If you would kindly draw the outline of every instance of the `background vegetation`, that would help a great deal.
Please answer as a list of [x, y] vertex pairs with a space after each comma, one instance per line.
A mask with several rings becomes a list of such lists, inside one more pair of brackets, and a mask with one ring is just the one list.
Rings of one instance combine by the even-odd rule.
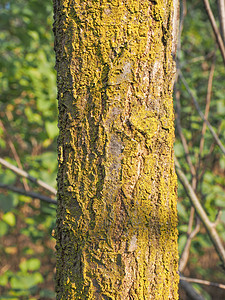
[[[1, 157], [14, 165], [27, 171], [31, 175], [40, 179], [56, 188], [57, 156], [56, 150], [57, 122], [56, 77], [54, 66], [55, 59], [53, 47], [52, 18], [52, 2], [44, 0], [19, 0], [17, 1], [1, 1], [0, 10], [0, 42], [1, 46], [0, 53], [0, 88], [1, 92], [0, 123], [0, 139]], [[0, 299], [54, 299], [54, 269], [55, 265], [54, 250], [54, 241], [51, 235], [55, 220], [55, 206], [29, 197], [11, 192], [5, 189], [1, 189], [0, 198], [0, 234], [1, 238], [0, 255], [1, 259], [0, 288]], [[0, 183], [18, 187], [26, 191], [34, 191], [43, 195], [50, 196], [49, 192], [17, 175], [10, 170], [2, 167], [0, 171]]]
[[[58, 131], [57, 126], [56, 76], [54, 69], [54, 59], [52, 25], [52, 4], [50, 0], [26, 0], [10, 1], [2, 0], [0, 6], [0, 97], [0, 157], [51, 186], [56, 187], [57, 158], [56, 139]], [[203, 1], [190, 0], [181, 2], [181, 47], [178, 47], [178, 76], [175, 91], [176, 131], [175, 153], [186, 176], [212, 223], [220, 209], [220, 219], [216, 228], [224, 246], [225, 242], [224, 226], [225, 222], [225, 157], [212, 135], [197, 111], [193, 101], [193, 96], [197, 100], [202, 111], [224, 145], [225, 143], [225, 72], [224, 63], [205, 9]], [[0, 164], [0, 295], [0, 299], [54, 299], [54, 270], [55, 266], [53, 230], [55, 219], [55, 205], [10, 191], [16, 187], [25, 194], [32, 192], [54, 199], [54, 193], [39, 185], [18, 175]], [[181, 270], [182, 276], [201, 279], [225, 284], [225, 274], [218, 256], [205, 228], [196, 216], [184, 186], [179, 182], [179, 199], [178, 203], [179, 221], [179, 249], [181, 257]], [[225, 299], [225, 290], [217, 287], [195, 284], [191, 286], [202, 295], [203, 299]], [[188, 287], [181, 285], [180, 294], [182, 299], [191, 299], [187, 294]], [[212, 2], [212, 9], [219, 26], [219, 15], [216, 3]]]

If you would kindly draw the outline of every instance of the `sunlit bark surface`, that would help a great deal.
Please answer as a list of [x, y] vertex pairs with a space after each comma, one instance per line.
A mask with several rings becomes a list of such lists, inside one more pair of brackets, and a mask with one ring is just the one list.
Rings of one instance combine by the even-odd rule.
[[175, 52], [175, 39], [177, 24], [177, 1], [167, 0], [148, 1], [118, 0], [86, 0], [54, 0], [54, 26], [59, 108], [59, 128], [58, 151], [59, 155], [57, 228], [55, 236], [57, 241], [57, 262], [56, 285], [57, 299], [138, 299], [177, 299], [178, 273], [176, 193], [177, 181], [174, 169], [173, 147], [174, 137], [174, 123], [172, 93], [175, 68], [174, 58]]

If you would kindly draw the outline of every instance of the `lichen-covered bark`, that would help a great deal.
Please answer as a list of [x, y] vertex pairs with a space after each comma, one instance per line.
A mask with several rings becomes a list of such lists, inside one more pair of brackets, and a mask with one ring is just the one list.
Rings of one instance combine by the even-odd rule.
[[177, 299], [178, 275], [177, 271], [178, 257], [177, 250], [176, 177], [174, 169], [173, 150], [174, 133], [172, 91], [175, 68], [174, 61], [177, 9], [178, 1], [166, 0], [149, 1], [145, 0], [54, 0], [56, 68], [58, 76], [59, 128], [58, 150], [59, 154], [57, 227], [55, 236], [57, 241], [57, 262], [56, 285], [57, 299], [108, 299], [115, 300], [138, 299]]

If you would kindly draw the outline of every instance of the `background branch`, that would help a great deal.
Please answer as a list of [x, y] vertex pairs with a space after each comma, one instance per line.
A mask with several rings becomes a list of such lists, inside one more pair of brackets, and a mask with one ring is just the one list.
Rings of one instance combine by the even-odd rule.
[[[19, 155], [18, 155], [15, 147], [13, 142], [12, 141], [11, 137], [9, 136], [6, 129], [1, 120], [0, 121], [0, 125], [2, 128], [7, 138], [9, 146], [13, 154], [15, 160], [18, 166], [22, 171], [23, 169], [22, 165], [21, 163]], [[22, 179], [25, 190], [28, 191], [29, 189], [28, 183], [27, 183], [25, 178]]]
[[190, 283], [181, 278], [180, 279], [180, 284], [181, 286], [185, 291], [190, 298], [188, 299], [197, 300], [205, 300], [205, 298], [198, 293], [192, 286]]
[[0, 188], [12, 191], [17, 193], [23, 195], [33, 198], [37, 199], [53, 204], [57, 204], [57, 201], [50, 198], [46, 196], [42, 195], [39, 194], [31, 191], [26, 191], [22, 189], [20, 189], [16, 187], [0, 183]]
[[0, 164], [1, 164], [5, 167], [11, 170], [15, 173], [21, 176], [26, 178], [32, 182], [39, 185], [40, 186], [49, 191], [53, 194], [56, 195], [57, 192], [56, 189], [55, 189], [44, 182], [32, 176], [31, 176], [25, 171], [18, 168], [1, 158], [0, 159]]
[[[208, 118], [210, 107], [211, 98], [212, 90], [213, 77], [215, 68], [215, 60], [216, 56], [214, 54], [214, 57], [210, 70], [208, 82], [207, 92], [206, 99], [206, 103], [204, 116], [207, 121], [208, 119]], [[202, 128], [201, 138], [200, 142], [199, 151], [199, 161], [198, 166], [199, 168], [200, 158], [203, 151], [205, 135], [207, 125], [206, 122], [204, 122]]]
[[222, 37], [221, 36], [218, 28], [213, 14], [208, 0], [203, 0], [204, 2], [207, 13], [215, 35], [216, 40], [220, 50], [223, 60], [223, 61], [225, 65], [225, 49]]
[[183, 173], [179, 164], [176, 158], [175, 157], [175, 162], [177, 174], [189, 197], [199, 217], [204, 225], [213, 244], [221, 260], [223, 266], [225, 266], [225, 250], [223, 246], [222, 242], [216, 230], [215, 225], [215, 224], [210, 221], [194, 191], [189, 183], [187, 178], [185, 174]]
[[186, 280], [184, 281], [189, 282], [196, 283], [209, 286], [217, 287], [223, 289], [225, 289], [225, 285], [224, 284], [216, 283], [205, 280], [198, 279], [194, 278], [184, 277], [185, 276], [180, 276], [181, 281], [182, 280]]
[[219, 16], [220, 20], [220, 27], [221, 35], [224, 43], [225, 45], [225, 0], [219, 0], [217, 1], [218, 3]]
[[[179, 271], [182, 272], [185, 268], [187, 264], [189, 256], [190, 249], [191, 245], [192, 239], [196, 236], [200, 229], [200, 221], [198, 217], [197, 219], [197, 223], [195, 229], [189, 234], [188, 235], [187, 241], [185, 245], [184, 249], [181, 255], [179, 265]], [[193, 206], [192, 207], [193, 209]]]
[[187, 90], [192, 99], [197, 110], [199, 114], [202, 119], [207, 125], [209, 129], [217, 144], [225, 156], [225, 149], [216, 133], [215, 132], [208, 120], [205, 117], [200, 108], [197, 100], [194, 96], [187, 83], [180, 69], [179, 71], [179, 75]]

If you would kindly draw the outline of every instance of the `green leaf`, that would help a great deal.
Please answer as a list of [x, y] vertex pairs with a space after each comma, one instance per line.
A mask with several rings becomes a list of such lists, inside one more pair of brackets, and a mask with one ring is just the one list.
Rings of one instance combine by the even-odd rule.
[[8, 284], [8, 275], [9, 274], [5, 273], [4, 274], [0, 276], [0, 286], [4, 286]]
[[216, 199], [215, 203], [216, 205], [216, 206], [225, 208], [225, 201], [222, 199]]
[[18, 199], [18, 195], [10, 192], [6, 195], [2, 194], [0, 194], [0, 210], [3, 210], [1, 211], [6, 212], [12, 210], [12, 208], [13, 208], [17, 205], [19, 201]]
[[47, 122], [46, 120], [45, 124], [46, 130], [49, 137], [50, 138], [54, 139], [58, 134], [58, 131], [57, 122]]
[[33, 225], [34, 225], [35, 221], [34, 218], [30, 218], [29, 217], [25, 218], [25, 220], [26, 224]]
[[176, 143], [174, 147], [175, 155], [178, 157], [182, 157], [184, 155], [184, 151], [183, 147], [181, 143]]
[[15, 226], [16, 222], [16, 220], [15, 215], [11, 212], [6, 212], [8, 213], [4, 214], [2, 219], [9, 225], [11, 226]]
[[185, 232], [183, 233], [187, 232], [188, 226], [189, 225], [184, 224], [186, 225], [181, 225], [178, 227], [180, 232]]
[[180, 254], [182, 252], [187, 240], [187, 238], [186, 234], [183, 234], [179, 236], [178, 241], [178, 248]]
[[1, 221], [0, 222], [0, 237], [1, 237], [7, 234], [9, 227], [5, 222]]
[[30, 37], [34, 38], [33, 39], [38, 41], [39, 39], [39, 34], [35, 31], [29, 31], [28, 33]]
[[39, 273], [26, 274], [26, 275], [20, 272], [18, 272], [15, 276], [10, 279], [10, 282], [12, 289], [25, 290], [27, 290], [36, 285], [39, 283], [43, 282], [43, 278], [41, 274]]
[[4, 173], [0, 174], [0, 179], [1, 183], [6, 184], [14, 184], [14, 183], [16, 179], [16, 174], [14, 173], [10, 170], [5, 170]]
[[32, 258], [28, 260], [26, 260], [20, 263], [19, 268], [20, 266], [21, 271], [25, 272], [30, 271], [34, 271], [40, 269], [40, 264], [41, 266], [40, 260], [36, 258]]

